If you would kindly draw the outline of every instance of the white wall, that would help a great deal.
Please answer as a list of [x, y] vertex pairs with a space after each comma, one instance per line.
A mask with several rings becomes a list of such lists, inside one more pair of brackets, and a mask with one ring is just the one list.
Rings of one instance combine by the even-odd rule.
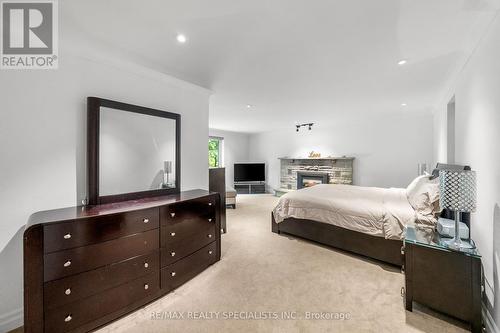
[[121, 61], [119, 56], [109, 58], [92, 49], [81, 55], [76, 47], [68, 46], [69, 38], [60, 52], [60, 69], [51, 71], [4, 71], [0, 73], [1, 114], [0, 128], [0, 209], [2, 216], [0, 227], [0, 332], [21, 325], [22, 305], [22, 232], [29, 215], [36, 211], [76, 205], [85, 196], [86, 186], [86, 144], [86, 96], [95, 96], [181, 113], [182, 128], [181, 165], [182, 190], [208, 187], [207, 152], [209, 91], [155, 72]]
[[[472, 216], [471, 225], [471, 236], [475, 240], [482, 255], [486, 282], [487, 308], [497, 327], [500, 326], [500, 186], [500, 65], [500, 19], [497, 18], [462, 72], [448, 98], [455, 94], [456, 110], [455, 118], [456, 124], [455, 155], [456, 163], [470, 165], [477, 173], [477, 212]], [[442, 153], [446, 146], [446, 105], [444, 101], [435, 114], [436, 129], [435, 152], [436, 161], [445, 162], [447, 157]], [[488, 323], [491, 332], [492, 323]]]
[[223, 161], [225, 169], [226, 179], [226, 185], [230, 186], [234, 186], [234, 163], [243, 162], [248, 162], [249, 156], [249, 135], [245, 133], [239, 133], [235, 132], [218, 130], [214, 129], [210, 129], [209, 132], [210, 136], [220, 137], [224, 138]]
[[280, 164], [279, 157], [307, 157], [310, 151], [320, 152], [324, 156], [354, 156], [354, 184], [364, 186], [393, 187], [406, 187], [417, 174], [417, 163], [430, 163], [432, 159], [433, 118], [431, 112], [420, 113], [406, 113], [394, 116], [367, 117], [360, 121], [348, 121], [340, 119], [335, 127], [323, 128], [320, 124], [316, 124], [311, 131], [304, 129], [297, 133], [293, 127], [286, 131], [266, 132], [250, 135], [250, 160], [255, 161], [264, 161], [267, 165], [267, 182], [270, 190], [279, 188]]
[[433, 124], [434, 122], [434, 141], [433, 139], [434, 145], [433, 151], [434, 157], [434, 164], [438, 162], [446, 163], [448, 159], [447, 152], [447, 113], [446, 108], [437, 112], [435, 109]]

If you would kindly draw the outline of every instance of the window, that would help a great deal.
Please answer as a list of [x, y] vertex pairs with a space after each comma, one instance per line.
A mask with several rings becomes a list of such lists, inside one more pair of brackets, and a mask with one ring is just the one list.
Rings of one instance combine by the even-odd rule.
[[223, 153], [222, 155], [223, 147], [223, 138], [217, 137], [210, 137], [208, 143], [208, 153], [209, 167], [222, 167], [223, 165]]

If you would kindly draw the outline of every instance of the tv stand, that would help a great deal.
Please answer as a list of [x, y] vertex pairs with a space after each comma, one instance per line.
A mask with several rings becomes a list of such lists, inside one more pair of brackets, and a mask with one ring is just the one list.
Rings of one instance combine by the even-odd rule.
[[235, 191], [236, 189], [237, 194], [262, 194], [266, 193], [266, 186], [264, 182], [235, 182], [234, 185]]

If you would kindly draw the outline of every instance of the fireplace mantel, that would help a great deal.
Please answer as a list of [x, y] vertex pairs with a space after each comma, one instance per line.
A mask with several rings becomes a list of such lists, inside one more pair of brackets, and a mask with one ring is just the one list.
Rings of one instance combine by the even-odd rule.
[[356, 158], [352, 157], [348, 157], [344, 156], [340, 157], [329, 157], [310, 158], [306, 157], [280, 157], [277, 159], [282, 160], [320, 160], [318, 161], [325, 160], [353, 160]]

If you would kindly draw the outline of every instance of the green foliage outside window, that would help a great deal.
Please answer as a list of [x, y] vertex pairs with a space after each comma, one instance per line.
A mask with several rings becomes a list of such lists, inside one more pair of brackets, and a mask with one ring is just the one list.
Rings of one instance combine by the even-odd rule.
[[219, 167], [220, 165], [220, 160], [219, 162], [220, 154], [220, 140], [218, 139], [210, 138], [208, 142], [208, 151], [209, 163], [209, 167]]

